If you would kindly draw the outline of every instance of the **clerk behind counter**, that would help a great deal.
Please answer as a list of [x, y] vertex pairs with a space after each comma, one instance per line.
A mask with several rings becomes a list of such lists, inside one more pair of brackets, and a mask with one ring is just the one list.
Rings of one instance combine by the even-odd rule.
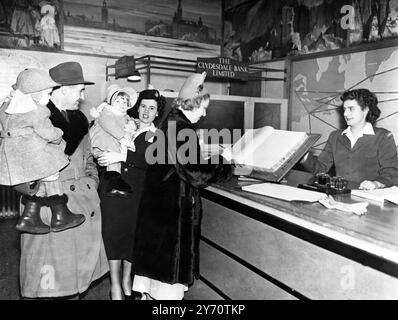
[[334, 164], [336, 175], [345, 178], [348, 182], [348, 188], [353, 189], [361, 189], [370, 190], [398, 185], [398, 165], [397, 150], [394, 138], [391, 132], [385, 129], [373, 126], [381, 113], [377, 105], [378, 101], [375, 94], [366, 89], [357, 89], [344, 92], [341, 97], [343, 104], [344, 118], [348, 127], [344, 130], [335, 130], [329, 136], [325, 148], [317, 158], [310, 153], [307, 153], [301, 162], [304, 168], [315, 174], [323, 172], [327, 174]]

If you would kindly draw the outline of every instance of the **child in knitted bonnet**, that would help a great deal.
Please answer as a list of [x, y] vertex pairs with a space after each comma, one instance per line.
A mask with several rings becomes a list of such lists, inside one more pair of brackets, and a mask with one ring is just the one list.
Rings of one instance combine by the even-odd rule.
[[[127, 110], [134, 106], [138, 98], [138, 94], [134, 89], [127, 87], [122, 88], [115, 84], [108, 86], [106, 101], [102, 103], [96, 108], [91, 109], [90, 114], [95, 118], [94, 125], [90, 128], [89, 132], [91, 140], [92, 154], [96, 157], [100, 156], [102, 152], [109, 150], [118, 152], [124, 147], [134, 151], [135, 147], [133, 141], [134, 134], [137, 129], [137, 124], [135, 120], [127, 115]], [[132, 194], [131, 186], [121, 178], [121, 163], [115, 163], [106, 167], [106, 171], [104, 178], [107, 182], [106, 194], [109, 196], [128, 196]]]
[[[61, 231], [78, 226], [85, 221], [84, 215], [71, 213], [66, 205], [68, 197], [64, 193], [62, 185], [59, 179], [59, 172], [69, 164], [69, 160], [64, 153], [65, 143], [62, 139], [63, 131], [53, 126], [50, 120], [50, 111], [46, 106], [49, 101], [51, 92], [58, 84], [52, 80], [46, 71], [33, 68], [23, 70], [18, 76], [17, 80], [13, 87], [14, 91], [3, 103], [0, 108], [0, 184], [17, 187], [30, 182], [40, 185], [41, 189], [46, 196], [40, 197], [30, 193], [23, 195], [22, 200], [24, 210], [18, 221], [16, 228], [21, 232], [37, 234], [42, 234]], [[49, 206], [51, 210], [51, 220], [50, 227], [42, 222], [40, 215], [40, 206]]]

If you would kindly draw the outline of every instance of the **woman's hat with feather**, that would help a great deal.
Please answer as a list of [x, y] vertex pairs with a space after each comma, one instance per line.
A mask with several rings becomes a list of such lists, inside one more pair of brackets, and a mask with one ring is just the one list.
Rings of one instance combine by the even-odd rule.
[[[203, 88], [203, 84], [206, 76], [206, 72], [202, 72], [204, 73], [196, 73], [189, 76], [185, 81], [179, 92], [178, 97], [184, 99], [184, 100], [191, 99], [199, 95], [200, 94], [204, 95], [207, 91]], [[202, 87], [202, 90], [199, 88]]]

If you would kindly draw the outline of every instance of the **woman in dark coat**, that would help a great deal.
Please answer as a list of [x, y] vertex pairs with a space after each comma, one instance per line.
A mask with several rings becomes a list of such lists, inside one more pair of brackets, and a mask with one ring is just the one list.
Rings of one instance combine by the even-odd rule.
[[[157, 90], [144, 90], [140, 94], [133, 110], [138, 111], [139, 124], [139, 128], [135, 135], [134, 141], [136, 150], [134, 152], [127, 150], [121, 153], [111, 152], [106, 152], [98, 159], [98, 163], [103, 166], [107, 166], [112, 163], [118, 162], [122, 162], [121, 172], [121, 176], [131, 187], [133, 191], [132, 195], [124, 197], [107, 196], [106, 193], [108, 179], [101, 179], [101, 183], [99, 191], [101, 199], [102, 221], [102, 233], [106, 251], [110, 266], [111, 286], [111, 299], [116, 300], [123, 300], [123, 292], [126, 297], [131, 297], [131, 293], [132, 285], [131, 281], [132, 251], [134, 244], [134, 240], [136, 225], [137, 211], [142, 192], [143, 184], [147, 165], [145, 159], [145, 154], [146, 148], [150, 145], [156, 129], [152, 121], [158, 116], [165, 103], [165, 99], [161, 96]], [[120, 279], [120, 273], [122, 261], [123, 263], [122, 282]]]
[[[192, 124], [197, 122], [201, 117], [206, 115], [206, 109], [209, 103], [209, 95], [203, 88], [205, 73], [190, 76], [180, 91], [179, 96], [173, 103], [171, 110], [166, 119], [160, 126], [159, 133], [164, 133], [165, 139], [159, 142], [160, 136], [151, 147], [157, 146], [158, 161], [162, 161], [160, 149], [166, 150], [165, 155], [170, 154], [171, 158], [165, 163], [156, 163], [148, 167], [138, 215], [135, 245], [133, 253], [134, 269], [135, 276], [133, 286], [133, 290], [147, 293], [147, 298], [162, 299], [183, 299], [184, 291], [199, 277], [199, 247], [202, 212], [200, 189], [219, 179], [228, 177], [231, 172], [231, 166], [223, 163], [223, 159], [218, 154], [216, 159], [205, 161], [201, 156], [198, 138]], [[190, 142], [194, 155], [190, 154], [192, 160], [185, 164], [181, 154], [173, 160], [173, 156], [181, 146]], [[168, 135], [175, 130], [176, 136], [183, 131], [192, 135], [196, 139], [187, 139], [173, 142]]]

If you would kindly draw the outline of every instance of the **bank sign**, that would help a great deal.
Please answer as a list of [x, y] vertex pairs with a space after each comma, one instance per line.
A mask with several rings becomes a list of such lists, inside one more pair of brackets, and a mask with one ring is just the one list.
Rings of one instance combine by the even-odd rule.
[[220, 58], [197, 58], [197, 72], [200, 73], [206, 70], [207, 74], [207, 78], [213, 78], [221, 79], [219, 78], [228, 79], [235, 79], [243, 81], [248, 81], [249, 75], [248, 69], [248, 65], [242, 62], [228, 58], [218, 57]]

